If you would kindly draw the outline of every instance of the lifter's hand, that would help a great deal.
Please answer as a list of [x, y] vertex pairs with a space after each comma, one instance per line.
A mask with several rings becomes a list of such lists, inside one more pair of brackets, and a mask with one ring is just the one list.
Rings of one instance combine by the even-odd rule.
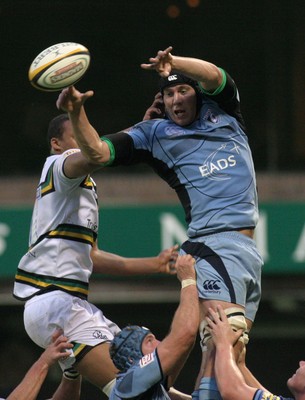
[[233, 347], [243, 332], [243, 330], [241, 329], [234, 331], [229, 323], [225, 311], [219, 304], [215, 310], [209, 307], [208, 314], [206, 318], [208, 325], [208, 329], [212, 336], [213, 341], [216, 346], [220, 346], [229, 347], [231, 344]]
[[159, 74], [162, 77], [166, 77], [170, 75], [172, 68], [172, 55], [169, 53], [173, 50], [172, 46], [170, 46], [164, 50], [159, 50], [156, 57], [153, 57], [149, 58], [149, 60], [150, 64], [141, 64], [141, 68], [148, 70], [156, 70]]
[[54, 363], [60, 359], [69, 357], [70, 356], [70, 352], [68, 350], [73, 348], [73, 344], [69, 342], [68, 341], [67, 337], [63, 336], [61, 330], [57, 330], [53, 333], [52, 338], [52, 342], [45, 350], [41, 355], [39, 360], [49, 366], [53, 365]]
[[177, 259], [178, 255], [177, 248], [178, 250], [178, 245], [174, 245], [174, 246], [164, 250], [159, 254], [158, 259], [160, 272], [163, 273], [172, 275], [176, 274], [176, 270], [175, 266]]
[[94, 93], [92, 90], [84, 93], [79, 92], [74, 86], [70, 86], [69, 88], [63, 89], [58, 98], [56, 102], [56, 105], [59, 110], [62, 110], [68, 113], [75, 113], [79, 112], [86, 100], [94, 95]]
[[176, 264], [177, 276], [180, 281], [187, 279], [192, 279], [196, 280], [195, 260], [191, 255], [187, 254], [185, 255], [179, 255], [177, 259]]

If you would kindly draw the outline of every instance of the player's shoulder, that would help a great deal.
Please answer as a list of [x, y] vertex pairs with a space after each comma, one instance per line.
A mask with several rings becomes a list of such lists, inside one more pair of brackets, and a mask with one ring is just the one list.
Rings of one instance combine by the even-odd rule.
[[56, 162], [57, 163], [63, 162], [67, 157], [73, 154], [81, 152], [80, 151], [80, 149], [76, 148], [74, 149], [70, 149], [60, 154], [53, 154], [47, 157], [45, 161], [44, 168], [48, 168], [53, 164]]
[[69, 157], [80, 153], [80, 149], [76, 148], [77, 149], [69, 149], [62, 153], [49, 156], [46, 160], [43, 169], [41, 177], [42, 181], [55, 179], [56, 177], [61, 180], [69, 182], [76, 181], [81, 178], [82, 179], [84, 178], [82, 177], [75, 179], [71, 179], [67, 177], [64, 172], [64, 166], [67, 159]]
[[65, 158], [72, 155], [73, 154], [75, 154], [80, 152], [82, 151], [78, 148], [72, 148], [74, 149], [69, 149], [62, 153], [61, 155], [64, 159]]
[[155, 119], [147, 120], [139, 122], [132, 127], [130, 131], [132, 132], [134, 130], [141, 130], [144, 132], [150, 131], [160, 124], [167, 121], [168, 120], [164, 119], [158, 118], [159, 119]]
[[118, 375], [116, 384], [113, 390], [116, 397], [124, 399], [130, 399], [141, 395], [145, 393], [157, 384], [161, 382], [163, 378], [163, 376], [158, 359], [156, 352], [153, 352], [142, 357], [136, 364], [131, 367], [124, 373]]

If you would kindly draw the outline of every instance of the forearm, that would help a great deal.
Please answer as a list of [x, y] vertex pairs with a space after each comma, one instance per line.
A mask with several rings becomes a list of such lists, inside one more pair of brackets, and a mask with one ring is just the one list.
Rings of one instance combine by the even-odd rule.
[[199, 304], [198, 293], [196, 285], [191, 285], [181, 290], [180, 299], [180, 303], [175, 313], [170, 330], [170, 334], [166, 337], [162, 343], [162, 347], [158, 346], [158, 351], [159, 357], [162, 357], [161, 362], [163, 371], [168, 377], [168, 382], [169, 386], [172, 386], [184, 365], [195, 342], [198, 330], [199, 322]]
[[40, 360], [36, 361], [27, 373], [24, 378], [21, 382], [15, 389], [7, 398], [7, 400], [35, 400], [48, 373], [48, 369], [49, 369], [48, 365], [39, 359]]
[[215, 375], [217, 379], [217, 384], [222, 397], [224, 400], [234, 398], [237, 400], [248, 400], [249, 398], [247, 396], [243, 399], [238, 395], [237, 391], [247, 390], [248, 386], [247, 386], [243, 377], [235, 361], [234, 351], [232, 346], [228, 343], [225, 343], [216, 347], [215, 370]]
[[247, 367], [246, 364], [246, 347], [245, 344], [239, 356], [238, 360], [237, 365], [243, 376], [247, 384], [252, 387], [261, 389], [267, 391], [251, 372]]
[[91, 256], [93, 263], [93, 270], [95, 273], [99, 273], [115, 275], [128, 275], [145, 274], [158, 273], [160, 270], [159, 264], [158, 257], [134, 258], [130, 258], [122, 257], [118, 255], [100, 250], [95, 250], [91, 252]]
[[267, 391], [267, 389], [254, 377], [252, 373], [246, 366], [247, 365], [241, 365], [239, 364], [238, 366], [245, 380], [248, 385], [254, 388], [263, 389], [261, 390]]
[[207, 90], [214, 90], [221, 85], [222, 81], [222, 74], [219, 68], [215, 65], [209, 62], [199, 59], [186, 57], [172, 56], [172, 70], [183, 74], [193, 79], [202, 83], [203, 87]]
[[197, 331], [199, 326], [199, 303], [197, 286], [196, 284], [192, 284], [184, 288], [181, 288], [180, 297], [180, 301], [179, 306], [176, 311], [171, 325], [171, 330], [174, 334], [176, 332], [183, 335], [183, 327], [187, 327], [190, 331], [189, 334], [193, 334], [196, 338]]
[[262, 389], [269, 393], [271, 393], [256, 381], [252, 374], [244, 376], [236, 363], [233, 347], [227, 343], [223, 343], [222, 345], [218, 345], [216, 349], [215, 372], [218, 387], [223, 400], [252, 400], [255, 393], [258, 388]]
[[84, 107], [81, 107], [79, 111], [75, 112], [70, 112], [69, 115], [73, 128], [74, 135], [77, 142], [83, 154], [88, 160], [90, 162], [94, 164], [99, 164], [104, 163], [108, 161], [110, 156], [109, 148], [106, 142], [100, 140], [100, 138], [96, 130], [90, 123], [85, 112]]

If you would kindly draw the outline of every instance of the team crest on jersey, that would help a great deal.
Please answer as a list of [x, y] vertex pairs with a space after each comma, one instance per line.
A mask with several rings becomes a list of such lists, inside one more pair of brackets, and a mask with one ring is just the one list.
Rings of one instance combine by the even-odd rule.
[[184, 135], [186, 133], [184, 129], [182, 127], [176, 126], [170, 126], [165, 128], [165, 134], [168, 136], [172, 137], [176, 137]]
[[203, 117], [204, 120], [209, 121], [213, 123], [218, 123], [219, 121], [219, 116], [214, 113], [211, 109], [208, 109]]
[[148, 365], [149, 364], [154, 361], [154, 355], [155, 354], [151, 353], [146, 355], [141, 359], [139, 364], [141, 368], [142, 368]]

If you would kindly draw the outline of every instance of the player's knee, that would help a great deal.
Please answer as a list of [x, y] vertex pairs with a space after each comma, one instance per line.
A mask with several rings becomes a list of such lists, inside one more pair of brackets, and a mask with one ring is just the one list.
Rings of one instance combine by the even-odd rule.
[[[231, 307], [224, 310], [227, 316], [229, 324], [231, 325], [233, 330], [236, 331], [242, 329], [243, 332], [239, 339], [242, 343], [246, 345], [249, 340], [249, 333], [247, 329], [247, 325], [245, 317], [245, 313], [243, 309], [236, 307]], [[206, 319], [200, 322], [200, 335], [201, 339], [200, 344], [203, 352], [206, 350], [208, 345], [211, 338], [211, 334], [208, 327]]]

